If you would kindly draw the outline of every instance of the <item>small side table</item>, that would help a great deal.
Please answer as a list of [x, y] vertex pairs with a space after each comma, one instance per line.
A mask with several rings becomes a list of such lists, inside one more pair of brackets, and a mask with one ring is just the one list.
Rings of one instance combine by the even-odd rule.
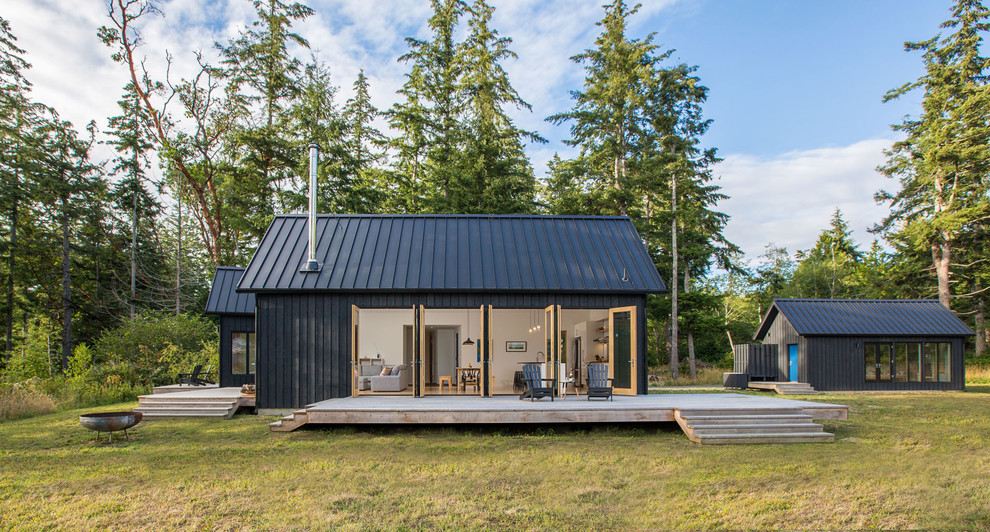
[[453, 390], [452, 385], [452, 376], [439, 376], [439, 389], [440, 393], [443, 393], [443, 387], [445, 383], [448, 388], [448, 392], [451, 394]]
[[566, 399], [567, 385], [573, 385], [574, 389], [574, 394], [576, 398], [580, 398], [580, 396], [576, 385], [576, 381], [571, 377], [560, 380], [560, 395], [562, 400]]

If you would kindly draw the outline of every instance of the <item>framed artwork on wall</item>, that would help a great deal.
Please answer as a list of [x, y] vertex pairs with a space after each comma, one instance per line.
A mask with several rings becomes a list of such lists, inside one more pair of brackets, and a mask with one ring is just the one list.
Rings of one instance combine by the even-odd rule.
[[506, 348], [505, 348], [507, 352], [527, 352], [527, 341], [506, 341]]

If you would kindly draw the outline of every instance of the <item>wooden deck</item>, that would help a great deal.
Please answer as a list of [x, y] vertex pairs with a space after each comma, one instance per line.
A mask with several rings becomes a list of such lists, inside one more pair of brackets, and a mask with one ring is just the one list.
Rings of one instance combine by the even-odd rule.
[[[640, 423], [678, 422], [692, 440], [702, 443], [751, 443], [757, 441], [831, 441], [832, 435], [821, 431], [821, 425], [811, 423], [812, 419], [847, 419], [848, 407], [841, 405], [727, 393], [714, 394], [665, 394], [615, 397], [613, 401], [576, 399], [572, 396], [564, 400], [519, 400], [516, 395], [490, 398], [445, 396], [419, 398], [386, 396], [331, 399], [311, 405], [271, 424], [272, 431], [289, 431], [306, 424], [360, 425], [499, 424]], [[694, 427], [692, 423], [706, 427]]]

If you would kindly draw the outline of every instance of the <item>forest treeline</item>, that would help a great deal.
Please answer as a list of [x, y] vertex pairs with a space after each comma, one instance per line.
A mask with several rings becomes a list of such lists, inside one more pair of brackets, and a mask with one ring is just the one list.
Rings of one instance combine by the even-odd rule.
[[[923, 96], [921, 112], [893, 126], [900, 134], [879, 171], [891, 177], [890, 187], [875, 196], [891, 210], [873, 229], [877, 239], [865, 249], [854, 241], [839, 211], [811, 249], [789, 251], [769, 244], [759, 261], [747, 262], [723, 233], [729, 218], [717, 208], [724, 195], [714, 180], [718, 153], [703, 141], [711, 122], [702, 112], [708, 93], [694, 65], [678, 63], [653, 33], [633, 36], [628, 28], [639, 8], [618, 0], [605, 4], [594, 45], [570, 58], [585, 82], [570, 93], [571, 109], [545, 119], [568, 130], [567, 149], [537, 171], [526, 155], [526, 145], [546, 142], [538, 132], [521, 129], [511, 116], [534, 111], [513, 86], [503, 65], [515, 58], [511, 39], [493, 27], [493, 7], [484, 0], [432, 0], [427, 38], [406, 38], [405, 79], [392, 106], [376, 107], [365, 72], [343, 81], [294, 27], [315, 13], [306, 5], [278, 0], [251, 0], [255, 20], [226, 42], [211, 43], [214, 53], [177, 57], [147, 45], [142, 32], [163, 13], [153, 0], [109, 0], [105, 26], [95, 35], [120, 67], [119, 114], [78, 127], [32, 96], [29, 58], [8, 21], [0, 17], [0, 172], [4, 184], [0, 197], [4, 379], [49, 378], [93, 368], [95, 381], [136, 379], [142, 385], [168, 378], [153, 369], [155, 359], [189, 363], [174, 350], [207, 356], [216, 334], [198, 325], [214, 267], [246, 264], [273, 215], [306, 209], [307, 144], [320, 145], [318, 211], [330, 213], [513, 213], [626, 215], [633, 220], [671, 292], [648, 301], [650, 366], [695, 372], [695, 363], [724, 364], [731, 358], [731, 343], [747, 342], [774, 297], [937, 297], [980, 331], [975, 348], [983, 354], [987, 263], [984, 258], [987, 212], [987, 59], [979, 54], [989, 15], [979, 0], [957, 0], [940, 32], [928, 41], [905, 43], [908, 52], [920, 52], [926, 74], [882, 96], [890, 100], [915, 91]], [[160, 331], [159, 338], [182, 338], [155, 347], [123, 340], [142, 327]], [[176, 331], [183, 327], [206, 331], [198, 345]], [[157, 72], [146, 67], [148, 56], [165, 57], [169, 67]], [[96, 159], [100, 142], [116, 154], [109, 160]], [[350, 98], [340, 97], [340, 83], [351, 85]], [[175, 79], [174, 70], [193, 74]]]

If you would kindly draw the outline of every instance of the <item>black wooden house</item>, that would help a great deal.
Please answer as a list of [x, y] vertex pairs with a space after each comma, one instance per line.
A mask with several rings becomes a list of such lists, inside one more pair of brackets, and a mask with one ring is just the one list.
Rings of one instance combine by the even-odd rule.
[[855, 390], [960, 390], [964, 388], [964, 347], [966, 337], [974, 335], [972, 330], [936, 300], [843, 300], [821, 299], [776, 299], [761, 323], [754, 338], [763, 345], [736, 345], [735, 371], [767, 380], [804, 382], [821, 391]]
[[255, 296], [257, 351], [257, 405], [261, 410], [295, 408], [318, 401], [373, 392], [365, 387], [366, 368], [377, 376], [376, 364], [409, 367], [408, 388], [405, 376], [390, 392], [421, 396], [434, 393], [436, 383], [474, 367], [481, 369], [477, 393], [483, 396], [511, 392], [513, 374], [526, 362], [545, 362], [548, 374], [557, 378], [578, 377], [589, 362], [608, 363], [617, 393], [646, 394], [646, 294], [664, 292], [664, 285], [638, 233], [628, 217], [486, 215], [316, 215], [312, 233], [307, 215], [283, 215], [275, 217], [239, 282], [238, 292]]
[[255, 298], [253, 294], [236, 292], [236, 288], [241, 278], [244, 268], [219, 267], [216, 272], [207, 302], [205, 313], [218, 315], [220, 322], [220, 345], [218, 377], [220, 387], [238, 386], [255, 383], [256, 362], [255, 307]]

